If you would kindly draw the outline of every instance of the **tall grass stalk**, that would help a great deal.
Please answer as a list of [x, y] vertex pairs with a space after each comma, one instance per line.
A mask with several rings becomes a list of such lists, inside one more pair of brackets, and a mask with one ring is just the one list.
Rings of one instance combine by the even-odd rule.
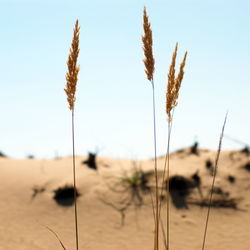
[[68, 58], [67, 64], [68, 68], [68, 72], [66, 74], [66, 88], [64, 89], [67, 96], [70, 112], [71, 110], [71, 115], [72, 137], [72, 142], [73, 160], [72, 164], [73, 168], [73, 174], [74, 196], [74, 204], [75, 226], [76, 246], [76, 250], [80, 249], [79, 248], [78, 226], [77, 202], [76, 180], [75, 159], [75, 141], [74, 120], [74, 110], [76, 86], [77, 85], [78, 75], [80, 68], [78, 64], [77, 66], [77, 62], [79, 51], [79, 34], [80, 28], [78, 24], [78, 19], [75, 24], [72, 42]]
[[142, 37], [144, 56], [145, 54], [145, 59], [143, 60], [145, 67], [145, 72], [147, 76], [147, 78], [150, 82], [152, 87], [152, 96], [153, 118], [153, 125], [154, 147], [154, 160], [155, 182], [156, 187], [155, 192], [155, 205], [153, 205], [154, 211], [154, 221], [155, 225], [154, 242], [154, 250], [158, 250], [159, 248], [159, 201], [158, 186], [157, 161], [157, 154], [156, 131], [156, 126], [155, 103], [155, 89], [153, 76], [154, 72], [154, 66], [155, 62], [152, 49], [153, 43], [151, 26], [147, 14], [146, 9], [144, 6], [143, 17], [143, 24], [144, 34]]
[[215, 161], [215, 165], [213, 173], [213, 178], [210, 193], [209, 200], [209, 204], [206, 219], [204, 233], [202, 246], [202, 250], [206, 249], [205, 248], [206, 236], [207, 234], [208, 224], [211, 208], [213, 193], [215, 182], [217, 172], [218, 168], [218, 164], [221, 150], [223, 137], [224, 135], [224, 131], [227, 119], [227, 114], [226, 114], [223, 125], [220, 137], [219, 142], [218, 148]]
[[[166, 234], [164, 237], [165, 242], [164, 245], [166, 250], [170, 250], [170, 196], [169, 188], [170, 166], [170, 143], [172, 127], [173, 117], [174, 108], [177, 106], [178, 102], [177, 102], [179, 94], [179, 90], [183, 79], [184, 73], [184, 69], [187, 55], [187, 51], [185, 54], [181, 64], [180, 65], [180, 69], [177, 77], [175, 77], [175, 69], [176, 59], [178, 47], [178, 42], [173, 53], [173, 54], [168, 76], [168, 80], [166, 96], [166, 110], [168, 121], [168, 133], [167, 146], [167, 150], [165, 158], [162, 184], [161, 195], [162, 197], [163, 192], [165, 176], [167, 174], [166, 178], [167, 204], [167, 227]], [[161, 209], [162, 201], [160, 201], [159, 210], [159, 220], [161, 215]]]

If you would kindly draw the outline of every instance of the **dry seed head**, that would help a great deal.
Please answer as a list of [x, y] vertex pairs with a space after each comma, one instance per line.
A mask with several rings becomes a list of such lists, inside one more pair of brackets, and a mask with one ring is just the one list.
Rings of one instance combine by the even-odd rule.
[[152, 47], [153, 43], [152, 36], [152, 31], [150, 25], [148, 15], [147, 17], [146, 7], [144, 7], [143, 21], [144, 35], [142, 36], [143, 48], [145, 59], [143, 60], [145, 67], [145, 72], [147, 76], [147, 79], [151, 81], [153, 79], [154, 67], [154, 63], [155, 63], [153, 55]]
[[176, 45], [175, 49], [173, 53], [171, 64], [169, 70], [168, 77], [168, 81], [166, 97], [166, 112], [169, 118], [170, 117], [172, 116], [170, 114], [173, 107], [173, 102], [175, 87], [175, 65], [177, 53], [178, 47], [178, 43], [176, 43]]
[[184, 69], [187, 55], [187, 51], [185, 54], [182, 63], [181, 63], [179, 72], [177, 78], [175, 78], [175, 66], [177, 53], [178, 47], [178, 43], [177, 43], [172, 57], [172, 61], [169, 69], [168, 80], [167, 90], [166, 97], [166, 114], [167, 112], [168, 120], [170, 121], [172, 120], [171, 113], [172, 109], [177, 105], [177, 100], [179, 95], [179, 91], [184, 74]]
[[177, 99], [178, 101], [179, 91], [181, 84], [184, 74], [184, 70], [187, 54], [187, 53], [186, 51], [182, 62], [180, 65], [180, 68], [179, 73], [175, 81], [175, 90], [176, 88], [174, 99], [174, 107], [178, 104]]
[[78, 74], [80, 69], [79, 65], [77, 65], [77, 60], [79, 52], [79, 34], [80, 28], [78, 24], [78, 19], [75, 24], [72, 42], [68, 58], [67, 64], [68, 68], [68, 72], [66, 74], [66, 88], [63, 90], [66, 92], [67, 98], [69, 105], [69, 109], [72, 110], [74, 109], [75, 97], [76, 87], [78, 78]]

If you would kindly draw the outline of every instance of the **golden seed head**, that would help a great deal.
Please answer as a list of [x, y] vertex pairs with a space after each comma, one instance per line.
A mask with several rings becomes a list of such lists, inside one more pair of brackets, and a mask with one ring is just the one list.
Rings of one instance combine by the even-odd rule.
[[182, 62], [180, 65], [180, 68], [179, 73], [175, 81], [175, 89], [176, 89], [174, 98], [175, 104], [174, 102], [174, 107], [178, 104], [177, 99], [178, 101], [179, 91], [181, 84], [184, 74], [184, 70], [186, 58], [187, 57], [187, 53], [186, 51]]
[[78, 74], [80, 69], [79, 65], [77, 65], [77, 60], [79, 52], [79, 34], [80, 28], [78, 24], [78, 19], [75, 24], [74, 30], [73, 37], [67, 63], [68, 68], [68, 72], [66, 74], [66, 88], [63, 90], [66, 92], [67, 98], [69, 105], [69, 109], [72, 110], [74, 109], [75, 97], [76, 87], [78, 78]]
[[168, 116], [168, 120], [171, 121], [172, 119], [171, 112], [174, 107], [178, 104], [177, 100], [179, 95], [179, 91], [184, 74], [184, 69], [187, 55], [187, 51], [185, 54], [182, 62], [180, 65], [180, 69], [177, 78], [175, 78], [175, 65], [177, 54], [178, 46], [178, 42], [173, 53], [172, 60], [169, 70], [168, 79], [167, 91], [166, 96], [166, 112]]
[[153, 79], [154, 67], [154, 63], [155, 63], [153, 55], [152, 46], [153, 45], [152, 32], [150, 25], [148, 15], [147, 17], [146, 7], [144, 7], [143, 21], [144, 35], [142, 36], [143, 48], [145, 59], [143, 60], [145, 67], [145, 71], [148, 80], [152, 80]]

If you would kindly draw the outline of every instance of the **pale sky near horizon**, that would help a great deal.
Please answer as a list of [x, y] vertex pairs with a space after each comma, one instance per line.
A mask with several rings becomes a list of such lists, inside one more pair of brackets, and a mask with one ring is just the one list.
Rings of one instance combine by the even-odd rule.
[[[178, 0], [174, 1], [162, 0], [116, 0], [98, 1], [62, 0], [58, 1], [34, 0], [0, 0], [0, 29], [1, 33], [0, 60], [1, 77], [0, 84], [1, 113], [0, 134], [0, 150], [9, 156], [21, 158], [31, 154], [37, 157], [49, 157], [71, 155], [70, 115], [64, 91], [65, 83], [66, 63], [75, 21], [78, 17], [81, 28], [80, 37], [80, 51], [79, 62], [81, 69], [79, 76], [75, 114], [76, 122], [76, 152], [81, 155], [98, 148], [102, 156], [129, 158], [147, 158], [153, 156], [153, 139], [151, 86], [147, 80], [144, 71], [141, 36], [143, 32], [142, 27], [142, 17], [143, 7], [147, 5], [147, 10], [153, 31], [154, 53], [156, 64], [155, 78], [157, 117], [157, 137], [158, 155], [165, 154], [167, 139], [167, 126], [165, 110], [165, 95], [168, 71], [175, 43], [179, 43], [177, 62], [178, 67], [186, 50], [188, 54], [184, 78], [174, 119], [171, 146], [171, 151], [191, 145], [196, 138], [202, 147], [212, 149], [217, 148], [220, 133], [225, 114], [229, 111], [225, 134], [244, 142], [250, 145], [250, 121], [249, 117], [250, 101], [250, 1], [222, 0], [218, 1]], [[243, 146], [225, 138], [223, 142], [223, 149], [237, 149]]]

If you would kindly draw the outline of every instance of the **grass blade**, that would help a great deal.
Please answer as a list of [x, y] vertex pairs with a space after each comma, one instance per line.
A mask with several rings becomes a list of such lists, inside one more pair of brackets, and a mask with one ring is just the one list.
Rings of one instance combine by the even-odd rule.
[[54, 235], [58, 240], [63, 249], [66, 250], [66, 248], [63, 244], [59, 237], [52, 229], [47, 226], [43, 226], [45, 227], [51, 232], [54, 234]]
[[221, 150], [223, 137], [224, 133], [224, 131], [227, 119], [227, 114], [229, 113], [226, 113], [226, 114], [223, 125], [219, 141], [219, 144], [216, 157], [214, 170], [213, 175], [212, 185], [211, 188], [209, 200], [209, 204], [207, 214], [205, 226], [203, 241], [202, 246], [202, 250], [206, 249], [205, 248], [206, 236], [207, 235], [208, 223], [210, 214], [212, 199], [214, 187], [215, 181], [216, 176], [218, 167], [218, 163]]

